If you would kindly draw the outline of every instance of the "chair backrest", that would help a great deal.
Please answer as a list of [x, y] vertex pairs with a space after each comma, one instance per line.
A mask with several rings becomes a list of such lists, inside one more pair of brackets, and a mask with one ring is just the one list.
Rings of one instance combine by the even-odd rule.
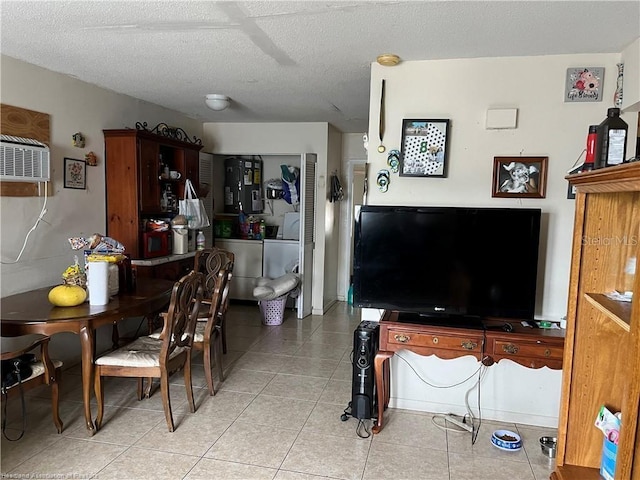
[[227, 271], [227, 276], [232, 274], [235, 257], [233, 253], [229, 251], [215, 247], [197, 251], [194, 260], [194, 270], [202, 273], [206, 275], [205, 283], [206, 297], [210, 298], [212, 297], [218, 281], [218, 273], [223, 269]]
[[193, 271], [184, 276], [174, 285], [163, 331], [163, 343], [160, 355], [161, 360], [167, 361], [174, 349], [181, 347], [190, 349], [192, 345], [198, 314], [204, 291], [204, 274]]
[[207, 300], [210, 302], [207, 322], [205, 327], [204, 334], [205, 338], [211, 338], [212, 332], [220, 323], [221, 315], [223, 307], [224, 296], [224, 292], [228, 290], [228, 283], [229, 275], [225, 269], [220, 269], [212, 280], [212, 289], [211, 297]]

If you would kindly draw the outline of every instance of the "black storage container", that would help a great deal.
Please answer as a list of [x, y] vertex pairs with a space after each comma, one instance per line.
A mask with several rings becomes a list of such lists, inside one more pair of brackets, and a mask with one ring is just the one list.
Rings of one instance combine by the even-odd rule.
[[607, 118], [597, 126], [597, 132], [595, 158], [595, 168], [601, 168], [621, 164], [626, 160], [626, 149], [628, 126], [626, 122], [619, 117], [620, 112], [620, 108], [609, 108], [607, 112]]

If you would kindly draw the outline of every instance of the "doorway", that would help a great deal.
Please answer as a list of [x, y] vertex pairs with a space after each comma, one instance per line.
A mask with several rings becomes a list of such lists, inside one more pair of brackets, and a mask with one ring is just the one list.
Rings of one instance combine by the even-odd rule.
[[364, 193], [366, 173], [366, 160], [350, 160], [347, 164], [347, 200], [343, 214], [345, 219], [342, 223], [342, 231], [341, 238], [343, 257], [346, 261], [341, 263], [338, 299], [342, 301], [347, 301], [348, 297], [348, 292], [351, 282], [351, 277], [353, 273], [353, 237], [355, 222], [355, 214], [364, 201]]

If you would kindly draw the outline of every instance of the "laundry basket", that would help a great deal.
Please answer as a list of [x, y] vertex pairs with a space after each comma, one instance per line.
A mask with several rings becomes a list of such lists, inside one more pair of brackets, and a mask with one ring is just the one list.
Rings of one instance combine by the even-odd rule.
[[288, 294], [286, 294], [271, 300], [261, 300], [258, 302], [262, 316], [262, 323], [265, 325], [281, 325], [283, 321], [285, 308]]

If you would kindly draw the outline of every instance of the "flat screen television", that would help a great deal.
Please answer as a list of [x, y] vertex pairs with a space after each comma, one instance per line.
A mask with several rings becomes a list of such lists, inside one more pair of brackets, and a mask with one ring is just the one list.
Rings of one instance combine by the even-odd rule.
[[462, 319], [481, 318], [517, 319], [532, 320], [535, 309], [538, 255], [541, 209], [520, 208], [424, 207], [386, 206], [361, 206], [355, 225], [353, 279], [354, 306], [394, 310], [428, 317]]

